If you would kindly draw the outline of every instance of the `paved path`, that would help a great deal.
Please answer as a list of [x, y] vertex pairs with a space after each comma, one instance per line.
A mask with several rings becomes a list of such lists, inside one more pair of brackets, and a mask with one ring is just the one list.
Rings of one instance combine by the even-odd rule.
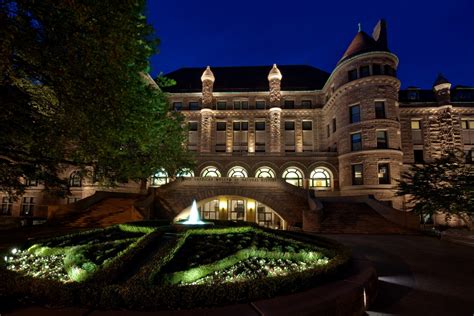
[[474, 316], [474, 247], [460, 245], [430, 237], [422, 236], [380, 235], [324, 235], [352, 247], [355, 258], [366, 258], [373, 262], [379, 276], [379, 293], [375, 302], [369, 311], [369, 315], [447, 315], [451, 316], [460, 315]]

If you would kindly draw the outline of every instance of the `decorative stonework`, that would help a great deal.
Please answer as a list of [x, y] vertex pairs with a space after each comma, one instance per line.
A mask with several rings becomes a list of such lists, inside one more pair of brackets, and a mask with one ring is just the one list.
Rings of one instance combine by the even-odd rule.
[[212, 128], [213, 114], [212, 110], [206, 109], [202, 109], [201, 112], [201, 121], [200, 150], [202, 152], [211, 152], [211, 144]]
[[203, 73], [201, 77], [202, 85], [202, 102], [203, 108], [212, 108], [213, 100], [213, 86], [215, 79], [215, 78], [209, 66], [208, 65], [206, 69]]
[[277, 67], [274, 63], [273, 67], [269, 73], [268, 78], [269, 84], [270, 102], [271, 106], [279, 106], [281, 98], [281, 83], [282, 75], [278, 68]]
[[281, 109], [277, 107], [276, 107], [269, 109], [270, 134], [270, 152], [280, 152], [281, 144]]
[[452, 106], [446, 106], [441, 108], [430, 117], [429, 126], [430, 127], [429, 136], [425, 142], [425, 146], [429, 146], [431, 150], [431, 158], [435, 159], [440, 157], [447, 151], [462, 148], [462, 143], [460, 129], [458, 120], [454, 118], [452, 111]]

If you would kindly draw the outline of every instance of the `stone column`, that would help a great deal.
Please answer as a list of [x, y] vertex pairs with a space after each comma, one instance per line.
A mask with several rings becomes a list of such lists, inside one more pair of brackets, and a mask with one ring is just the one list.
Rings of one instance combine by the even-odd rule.
[[270, 137], [270, 151], [275, 153], [281, 151], [281, 109], [280, 105], [281, 97], [281, 83], [282, 75], [275, 63], [268, 74], [269, 88], [269, 98], [271, 106], [269, 110]]
[[203, 108], [201, 111], [200, 132], [201, 130], [200, 139], [200, 152], [211, 152], [211, 148], [212, 142], [211, 143], [212, 135], [212, 130], [213, 112], [212, 110], [207, 108]]

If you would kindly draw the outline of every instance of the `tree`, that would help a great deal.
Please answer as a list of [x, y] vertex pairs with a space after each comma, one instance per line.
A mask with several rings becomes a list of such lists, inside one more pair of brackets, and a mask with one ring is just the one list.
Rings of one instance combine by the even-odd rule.
[[91, 166], [101, 183], [111, 184], [121, 179], [145, 179], [168, 163], [170, 157], [174, 157], [176, 163], [184, 167], [192, 165], [192, 160], [183, 147], [186, 132], [182, 127], [182, 119], [178, 114], [168, 112], [168, 102], [159, 88], [148, 80], [149, 57], [156, 52], [158, 42], [151, 27], [144, 16], [145, 0], [111, 2], [107, 1], [79, 0], [54, 1], [50, 0], [5, 0], [0, 3], [0, 43], [0, 101], [2, 108], [0, 115], [0, 189], [13, 197], [22, 194], [25, 188], [21, 178], [33, 178], [43, 181], [47, 190], [57, 193], [67, 193], [67, 181], [59, 176], [66, 166], [75, 165], [87, 173]]
[[465, 164], [461, 153], [453, 151], [448, 151], [442, 157], [421, 166], [415, 165], [411, 167], [409, 172], [402, 174], [402, 180], [399, 181], [397, 195], [400, 196], [406, 195], [409, 197], [408, 202], [412, 205], [412, 210], [417, 214], [423, 217], [430, 216], [430, 217], [439, 212], [445, 213], [448, 219], [455, 215], [461, 217], [470, 228], [472, 228], [472, 219], [474, 215], [474, 170], [472, 165]]

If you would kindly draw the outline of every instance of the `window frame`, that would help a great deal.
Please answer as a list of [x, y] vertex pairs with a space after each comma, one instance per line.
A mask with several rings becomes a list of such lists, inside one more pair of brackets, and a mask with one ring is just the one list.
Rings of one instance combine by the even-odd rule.
[[[351, 152], [360, 151], [362, 150], [362, 135], [361, 131], [359, 131], [350, 134], [351, 148]], [[358, 142], [354, 142], [354, 137], [355, 135], [359, 135], [359, 140]], [[356, 146], [358, 143], [360, 147], [356, 148]]]

